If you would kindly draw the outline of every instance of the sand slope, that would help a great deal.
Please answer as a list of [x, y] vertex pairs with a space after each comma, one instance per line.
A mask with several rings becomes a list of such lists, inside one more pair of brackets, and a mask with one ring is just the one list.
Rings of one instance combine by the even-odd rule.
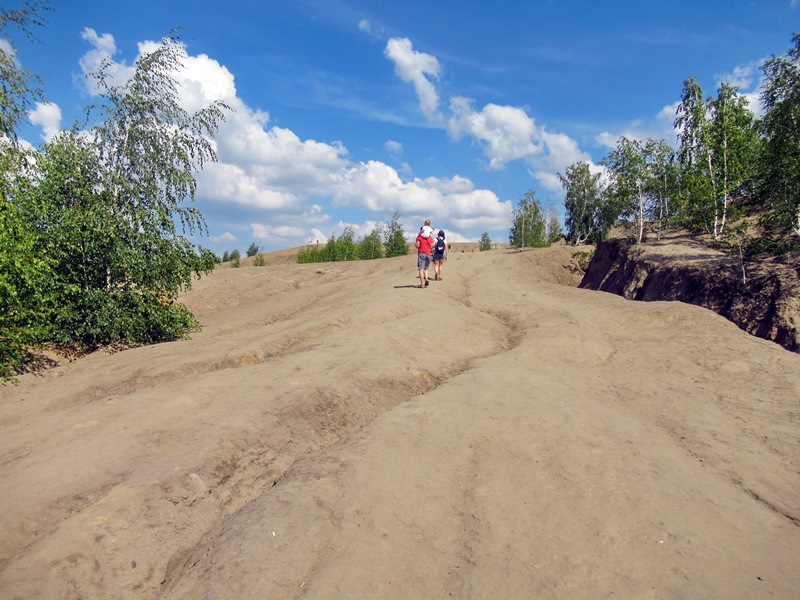
[[796, 598], [800, 580], [800, 356], [747, 334], [711, 311], [679, 303], [635, 303], [607, 293], [576, 289], [575, 275], [568, 270], [569, 247], [525, 251], [453, 252], [442, 282], [415, 289], [415, 257], [349, 263], [222, 269], [199, 281], [185, 299], [205, 327], [190, 340], [108, 354], [98, 353], [0, 390], [0, 598], [608, 598]]

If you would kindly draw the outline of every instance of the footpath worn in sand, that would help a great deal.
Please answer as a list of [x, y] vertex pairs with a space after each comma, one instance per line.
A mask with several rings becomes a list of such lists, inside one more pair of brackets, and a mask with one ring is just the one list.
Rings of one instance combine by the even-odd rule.
[[383, 598], [655, 598], [796, 599], [800, 585], [800, 356], [750, 335], [708, 310], [679, 303], [635, 303], [610, 294], [578, 289], [568, 264], [571, 248], [453, 253], [441, 281], [417, 290], [414, 257], [350, 263], [224, 268], [197, 282], [184, 299], [205, 326], [189, 340], [109, 354], [100, 352], [0, 389], [0, 598], [116, 599]]

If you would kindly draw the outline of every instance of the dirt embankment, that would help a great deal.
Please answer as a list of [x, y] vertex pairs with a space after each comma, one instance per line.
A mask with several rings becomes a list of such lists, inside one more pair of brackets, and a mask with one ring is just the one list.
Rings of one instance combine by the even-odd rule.
[[579, 288], [610, 292], [629, 299], [646, 301], [671, 300], [697, 305], [716, 312], [752, 335], [776, 342], [788, 350], [800, 353], [800, 261], [784, 265], [775, 261], [743, 262], [722, 252], [712, 249], [700, 242], [687, 237], [637, 245], [622, 239], [611, 239], [599, 245]]

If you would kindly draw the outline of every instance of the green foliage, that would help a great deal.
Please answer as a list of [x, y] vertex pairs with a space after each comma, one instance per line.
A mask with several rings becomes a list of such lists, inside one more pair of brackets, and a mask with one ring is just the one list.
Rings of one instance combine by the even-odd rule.
[[517, 207], [513, 212], [513, 222], [509, 232], [509, 243], [516, 248], [535, 247], [548, 247], [550, 243], [547, 238], [547, 227], [540, 201], [536, 199], [534, 190], [529, 190], [520, 201]]
[[558, 176], [565, 191], [565, 214], [566, 238], [568, 242], [575, 246], [585, 243], [597, 244], [606, 238], [611, 227], [616, 220], [618, 216], [608, 200], [600, 183], [600, 173], [592, 174], [588, 163], [578, 162], [567, 168], [564, 175], [559, 173]]
[[683, 224], [691, 229], [709, 231], [709, 206], [713, 206], [713, 192], [708, 170], [710, 163], [710, 151], [707, 140], [708, 114], [701, 87], [691, 76], [684, 83], [682, 98], [677, 110], [677, 116], [673, 126], [679, 131], [678, 142], [678, 162], [680, 170], [680, 197], [679, 202], [683, 212]]
[[225, 250], [222, 256], [221, 261], [222, 262], [227, 262], [230, 260], [230, 256], [229, 251]]
[[314, 245], [309, 245], [302, 249], [298, 252], [297, 263], [303, 264], [321, 262], [326, 262], [324, 251], [325, 246], [321, 246], [319, 243]]
[[323, 257], [325, 262], [335, 262], [337, 254], [336, 247], [337, 240], [335, 234], [332, 234], [328, 240], [323, 248]]
[[132, 76], [123, 86], [110, 86], [106, 64], [95, 76], [103, 102], [91, 112], [101, 115], [91, 142], [73, 133], [62, 134], [46, 147], [42, 160], [38, 226], [46, 242], [41, 250], [53, 260], [57, 277], [53, 284], [63, 291], [59, 298], [58, 343], [73, 344], [86, 351], [108, 344], [137, 344], [181, 338], [198, 325], [188, 311], [175, 300], [180, 290], [190, 287], [192, 277], [211, 270], [216, 262], [210, 251], [194, 246], [176, 227], [179, 220], [185, 233], [204, 232], [205, 225], [200, 212], [181, 203], [193, 197], [196, 184], [193, 173], [215, 157], [209, 136], [214, 134], [224, 106], [217, 104], [189, 116], [179, 105], [177, 85], [173, 76], [186, 52], [175, 37], [167, 37], [154, 51], [138, 59]]
[[384, 256], [381, 239], [384, 232], [382, 227], [379, 223], [372, 231], [359, 241], [355, 242], [353, 227], [347, 226], [341, 236], [337, 238], [335, 234], [330, 237], [324, 245], [316, 244], [307, 246], [298, 253], [297, 262], [302, 263], [366, 260], [380, 258]]
[[386, 257], [404, 256], [407, 255], [409, 250], [402, 227], [399, 222], [399, 213], [395, 212], [391, 218], [384, 232], [384, 241], [386, 252]]
[[230, 252], [228, 259], [233, 268], [240, 268], [240, 261], [241, 255], [239, 249], [235, 249]]
[[334, 251], [335, 261], [351, 261], [359, 259], [358, 246], [355, 241], [353, 228], [351, 226], [347, 226], [340, 237], [335, 240]]
[[[31, 161], [11, 145], [3, 148], [0, 166], [2, 192], [0, 262], [3, 267], [0, 283], [3, 332], [0, 336], [0, 377], [7, 378], [27, 367], [37, 348], [52, 345], [85, 352], [101, 346], [126, 346], [181, 338], [199, 325], [186, 307], [175, 301], [180, 290], [189, 288], [192, 278], [212, 270], [218, 259], [208, 250], [190, 243], [185, 234], [206, 231], [200, 212], [181, 203], [194, 197], [195, 185], [194, 173], [208, 160], [215, 160], [211, 138], [226, 107], [218, 103], [191, 116], [179, 107], [177, 85], [171, 77], [186, 54], [177, 39], [168, 36], [156, 50], [138, 59], [131, 79], [122, 86], [109, 85], [108, 63], [95, 75], [103, 102], [90, 113], [101, 116], [87, 136], [70, 131], [58, 135]], [[14, 98], [0, 96], [4, 127], [16, 126]], [[5, 24], [8, 15], [3, 11], [0, 23]]]
[[787, 250], [800, 247], [800, 124], [800, 51], [800, 33], [792, 37], [793, 46], [786, 56], [774, 57], [765, 63], [763, 68], [765, 79], [761, 100], [767, 112], [761, 122], [760, 130], [763, 140], [763, 149], [760, 157], [758, 177], [758, 192], [762, 204], [768, 211], [760, 222], [775, 247]]
[[708, 150], [705, 136], [707, 125], [707, 112], [701, 88], [693, 76], [685, 80], [680, 104], [677, 109], [674, 126], [679, 132], [678, 139], [679, 145], [678, 160], [683, 168], [697, 167], [702, 168], [707, 159]]
[[618, 216], [627, 227], [636, 226], [635, 239], [643, 241], [646, 224], [654, 225], [660, 236], [662, 230], [675, 224], [712, 235], [720, 241], [733, 237], [741, 255], [745, 255], [741, 218], [746, 209], [759, 203], [759, 224], [763, 233], [757, 241], [749, 233], [748, 252], [767, 249], [783, 254], [800, 247], [800, 126], [800, 33], [792, 37], [794, 47], [785, 56], [775, 57], [765, 63], [762, 99], [766, 112], [761, 122], [756, 121], [745, 98], [736, 88], [724, 83], [718, 87], [716, 98], [705, 98], [699, 85], [692, 76], [685, 81], [674, 124], [678, 132], [677, 153], [663, 140], [649, 139], [645, 142], [621, 138], [616, 147], [600, 163], [608, 168], [610, 183], [604, 193], [596, 182], [592, 182], [587, 167], [571, 166], [560, 179], [567, 193], [565, 197], [567, 238], [574, 243], [601, 240]]
[[679, 204], [670, 200], [677, 194], [677, 169], [673, 152], [666, 142], [649, 138], [643, 143], [638, 140], [623, 137], [618, 140], [617, 147], [603, 159], [602, 164], [608, 168], [610, 182], [602, 194], [605, 199], [601, 201], [600, 220], [605, 230], [601, 239], [607, 234], [608, 229], [621, 217], [624, 226], [635, 231], [633, 236], [639, 244], [643, 241], [645, 233], [645, 223], [656, 221], [659, 235], [662, 229], [670, 223]]
[[31, 170], [36, 157], [16, 146], [16, 129], [27, 119], [27, 112], [35, 101], [42, 98], [40, 77], [21, 68], [15, 56], [16, 52], [13, 38], [7, 31], [11, 25], [31, 40], [36, 40], [31, 27], [45, 25], [44, 13], [52, 9], [47, 2], [25, 1], [21, 9], [0, 8], [0, 35], [9, 46], [0, 45], [0, 381], [14, 381], [14, 375], [39, 366], [44, 361], [37, 352], [46, 338], [52, 307], [52, 303], [44, 291], [50, 275], [48, 262], [35, 254], [36, 236], [30, 229], [26, 212], [19, 204], [31, 194], [35, 177]]
[[40, 362], [36, 351], [47, 337], [53, 305], [45, 290], [52, 274], [48, 263], [36, 253], [37, 238], [28, 221], [28, 215], [20, 206], [22, 199], [33, 192], [28, 174], [29, 164], [29, 154], [13, 145], [7, 140], [0, 140], [0, 381], [13, 380], [13, 375], [36, 367]]
[[680, 187], [685, 215], [684, 223], [691, 228], [704, 230], [718, 239], [722, 236], [729, 219], [740, 216], [740, 204], [735, 201], [742, 197], [753, 178], [752, 166], [755, 162], [757, 147], [753, 114], [747, 107], [747, 100], [733, 87], [724, 83], [719, 87], [717, 98], [703, 101], [702, 90], [692, 77], [684, 82], [684, 91], [675, 124], [680, 129], [678, 159], [680, 167]]
[[330, 237], [324, 246], [317, 244], [308, 246], [299, 252], [297, 260], [298, 263], [331, 262], [359, 260], [361, 243], [356, 243], [354, 239], [354, 232], [351, 226], [347, 226], [341, 236], [337, 238], [335, 234]]
[[487, 232], [483, 232], [479, 241], [479, 251], [484, 251], [491, 250], [492, 246], [491, 240]]
[[264, 266], [266, 265], [266, 261], [263, 255], [259, 255], [254, 258], [254, 259], [252, 263], [253, 266], [259, 267]]
[[588, 270], [589, 266], [594, 255], [594, 249], [589, 251], [578, 251], [571, 253], [571, 258], [575, 264], [575, 269], [577, 272], [585, 274]]
[[252, 257], [257, 255], [260, 251], [260, 250], [259, 246], [254, 243], [256, 242], [253, 242], [248, 248], [246, 252], [246, 256], [248, 257]]
[[579, 251], [571, 253], [571, 258], [575, 259], [579, 264], [584, 271], [588, 270], [588, 267], [594, 255], [594, 249], [589, 251]]
[[737, 89], [724, 82], [719, 88], [717, 98], [710, 102], [711, 118], [709, 132], [709, 141], [712, 152], [712, 175], [714, 184], [717, 219], [715, 223], [714, 233], [716, 240], [724, 233], [728, 220], [740, 217], [742, 213], [742, 202], [737, 202], [748, 190], [754, 178], [754, 166], [758, 147], [753, 113], [749, 110], [746, 98], [739, 94]]
[[[179, 105], [177, 84], [173, 75], [181, 66], [186, 51], [175, 35], [167, 35], [155, 50], [138, 58], [132, 77], [120, 87], [111, 83], [110, 64], [103, 64], [93, 76], [100, 91], [102, 103], [89, 109], [88, 116], [100, 114], [100, 122], [93, 128], [103, 169], [103, 186], [109, 195], [115, 212], [129, 221], [132, 227], [152, 236], [170, 240], [180, 253], [185, 247], [185, 239], [177, 233], [176, 220], [189, 235], [195, 232], [205, 233], [205, 223], [197, 208], [182, 205], [183, 200], [193, 200], [196, 187], [195, 173], [208, 161], [216, 161], [216, 156], [211, 139], [229, 106], [217, 101], [193, 114], [188, 113]], [[184, 270], [179, 277], [181, 285], [189, 282], [188, 273]]]
[[610, 183], [607, 189], [610, 206], [615, 207], [609, 212], [621, 216], [627, 224], [634, 223], [637, 231], [635, 235], [637, 243], [642, 243], [644, 236], [644, 226], [647, 212], [648, 156], [644, 145], [637, 140], [622, 137], [618, 140], [617, 147], [613, 150], [603, 159], [602, 164], [609, 169], [610, 177]]
[[49, 340], [54, 343], [89, 350], [108, 345], [150, 343], [181, 338], [198, 325], [186, 308], [174, 301], [183, 281], [192, 272], [208, 272], [215, 263], [214, 254], [204, 249], [195, 250], [190, 244], [132, 229], [126, 217], [115, 210], [115, 204], [102, 186], [102, 168], [92, 146], [79, 136], [68, 133], [59, 136], [47, 146], [40, 160], [42, 173], [35, 200], [36, 227], [41, 241], [36, 253], [49, 258], [54, 275], [48, 286], [58, 308]]
[[13, 25], [29, 39], [36, 39], [30, 27], [45, 25], [44, 13], [52, 9], [47, 1], [34, 1], [26, 0], [23, 4], [23, 8], [12, 10], [0, 6], [0, 36], [10, 44], [10, 52], [5, 51], [4, 45], [0, 45], [0, 136], [15, 137], [17, 128], [27, 119], [27, 113], [34, 102], [42, 98], [41, 79], [36, 75], [21, 68], [15, 57], [13, 38], [5, 33], [8, 26]]
[[382, 226], [379, 224], [358, 243], [358, 252], [359, 258], [363, 260], [383, 258], [384, 254], [382, 244]]
[[656, 222], [659, 239], [663, 230], [675, 222], [679, 214], [680, 204], [673, 200], [677, 194], [679, 173], [674, 150], [663, 140], [657, 140], [649, 139], [645, 149], [649, 153], [647, 191], [651, 199], [651, 203], [648, 217]]
[[560, 242], [564, 237], [563, 229], [557, 215], [549, 211], [546, 211], [545, 219], [546, 223], [546, 238], [549, 244]]

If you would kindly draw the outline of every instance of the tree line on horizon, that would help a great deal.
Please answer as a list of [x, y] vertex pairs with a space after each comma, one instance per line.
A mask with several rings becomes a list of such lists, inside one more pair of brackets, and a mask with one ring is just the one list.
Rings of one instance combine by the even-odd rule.
[[408, 247], [400, 221], [400, 214], [396, 211], [387, 224], [378, 223], [371, 232], [356, 240], [354, 229], [350, 226], [345, 227], [341, 235], [332, 234], [324, 244], [309, 244], [298, 252], [297, 260], [299, 264], [360, 260], [367, 260], [408, 255]]
[[[396, 211], [386, 226], [379, 222], [370, 233], [357, 240], [352, 226], [346, 226], [341, 235], [332, 234], [324, 244], [308, 244], [298, 252], [297, 260], [299, 264], [326, 262], [365, 260], [406, 255], [408, 251], [402, 227], [399, 222], [400, 216]], [[231, 262], [233, 267], [239, 267], [241, 254], [238, 249], [223, 252], [221, 262]], [[264, 262], [258, 255], [260, 248], [253, 242], [248, 249], [247, 257], [257, 256], [253, 263], [254, 266], [263, 266]]]

